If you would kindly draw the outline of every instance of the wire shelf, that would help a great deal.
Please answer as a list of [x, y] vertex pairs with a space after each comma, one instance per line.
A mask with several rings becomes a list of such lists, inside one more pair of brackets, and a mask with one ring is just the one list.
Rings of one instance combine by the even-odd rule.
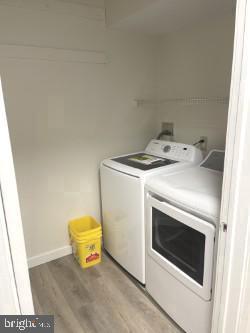
[[205, 104], [209, 103], [224, 104], [228, 104], [229, 102], [229, 97], [227, 96], [218, 97], [220, 96], [215, 96], [213, 97], [193, 97], [175, 98], [171, 98], [159, 100], [155, 100], [137, 99], [135, 101], [138, 107], [146, 105], [159, 105], [169, 103], [193, 104]]

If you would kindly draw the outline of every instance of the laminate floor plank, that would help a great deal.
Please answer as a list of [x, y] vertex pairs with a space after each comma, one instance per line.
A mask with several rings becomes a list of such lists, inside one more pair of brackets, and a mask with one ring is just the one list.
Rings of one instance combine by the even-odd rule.
[[[100, 271], [107, 284], [112, 283], [112, 289], [116, 291], [116, 296], [117, 306], [123, 315], [127, 315], [127, 320], [131, 323], [136, 323], [136, 327], [133, 331], [138, 333], [143, 331], [153, 333], [153, 332], [166, 333], [176, 333], [181, 331], [179, 330], [176, 331], [176, 327], [173, 322], [167, 319], [165, 315], [151, 302], [139, 288], [135, 287], [134, 283], [128, 278], [124, 279], [124, 275], [118, 267], [108, 258], [104, 256], [104, 263], [103, 267], [100, 267]], [[129, 319], [132, 312], [134, 320], [131, 322]]]
[[[69, 303], [68, 303], [53, 277], [50, 272], [47, 264], [45, 264], [31, 269], [30, 275], [31, 281], [32, 291], [35, 296], [36, 301], [35, 306], [36, 314], [45, 314], [54, 315], [55, 321], [55, 333], [74, 333], [79, 332], [85, 333], [84, 329], [76, 319], [74, 313], [73, 313]], [[36, 309], [37, 303], [38, 301], [38, 306]]]
[[55, 317], [55, 333], [179, 333], [184, 332], [173, 323], [147, 296], [109, 257], [104, 254], [102, 259], [102, 263], [91, 268], [83, 270], [74, 259], [72, 255], [64, 257], [48, 263], [30, 269], [30, 274], [34, 305], [37, 314], [53, 314]]

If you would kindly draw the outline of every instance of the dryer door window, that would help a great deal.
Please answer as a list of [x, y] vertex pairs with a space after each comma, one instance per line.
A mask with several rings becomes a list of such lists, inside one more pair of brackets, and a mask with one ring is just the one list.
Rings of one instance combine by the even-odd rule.
[[201, 285], [203, 285], [205, 250], [205, 243], [206, 239], [205, 235], [187, 225], [182, 223], [153, 207], [152, 212], [152, 248], [163, 257]]

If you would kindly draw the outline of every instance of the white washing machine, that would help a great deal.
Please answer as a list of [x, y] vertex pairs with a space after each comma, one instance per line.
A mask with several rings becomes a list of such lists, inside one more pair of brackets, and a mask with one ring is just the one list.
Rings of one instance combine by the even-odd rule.
[[215, 150], [210, 152], [206, 159], [198, 166], [168, 174], [168, 173], [153, 177], [147, 180], [145, 187], [146, 209], [146, 288], [149, 293], [170, 316], [188, 333], [210, 333], [211, 329], [213, 278], [215, 264], [216, 242], [216, 232], [219, 221], [223, 173], [224, 159], [224, 152]]
[[156, 140], [151, 140], [144, 152], [139, 152], [132, 154], [106, 159], [101, 164], [100, 170], [101, 182], [101, 192], [103, 227], [104, 248], [121, 266], [141, 283], [145, 285], [145, 231], [144, 208], [144, 187], [145, 181], [154, 175], [163, 173], [169, 173], [193, 166], [201, 161], [202, 157], [201, 151], [193, 146], [179, 143]]

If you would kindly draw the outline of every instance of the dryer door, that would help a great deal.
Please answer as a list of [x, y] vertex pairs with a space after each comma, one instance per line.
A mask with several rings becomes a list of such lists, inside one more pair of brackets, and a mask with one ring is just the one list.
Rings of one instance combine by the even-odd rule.
[[148, 196], [147, 201], [147, 249], [150, 256], [160, 265], [173, 276], [205, 300], [211, 300], [212, 273], [214, 245], [215, 227], [211, 224], [206, 222], [167, 203], [158, 198]]

